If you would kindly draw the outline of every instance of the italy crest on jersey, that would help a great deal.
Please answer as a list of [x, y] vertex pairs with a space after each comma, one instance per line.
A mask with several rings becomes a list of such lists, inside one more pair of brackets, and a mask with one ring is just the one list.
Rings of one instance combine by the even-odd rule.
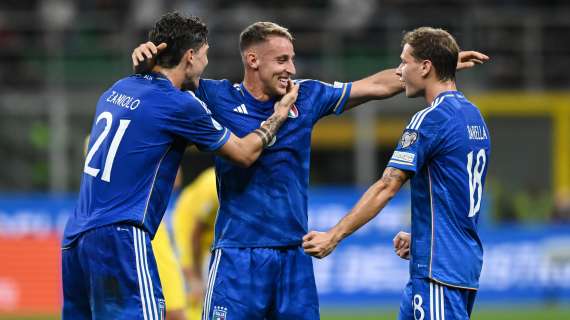
[[213, 320], [226, 320], [227, 318], [227, 307], [215, 306], [213, 312]]
[[288, 115], [289, 118], [297, 118], [299, 116], [299, 112], [298, 109], [295, 104], [293, 104], [290, 109]]

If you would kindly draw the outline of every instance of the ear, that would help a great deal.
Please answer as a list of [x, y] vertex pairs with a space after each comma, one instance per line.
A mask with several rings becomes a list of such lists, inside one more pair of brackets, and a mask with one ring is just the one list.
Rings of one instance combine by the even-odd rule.
[[422, 77], [427, 77], [432, 69], [433, 66], [431, 61], [427, 60], [423, 60], [421, 64], [421, 73]]
[[192, 65], [194, 57], [196, 53], [194, 50], [195, 49], [188, 49], [185, 53], [183, 57], [183, 59], [188, 63], [186, 64]]
[[247, 66], [253, 69], [258, 69], [259, 65], [259, 59], [257, 53], [253, 50], [247, 50], [244, 54], [244, 56], [245, 62]]

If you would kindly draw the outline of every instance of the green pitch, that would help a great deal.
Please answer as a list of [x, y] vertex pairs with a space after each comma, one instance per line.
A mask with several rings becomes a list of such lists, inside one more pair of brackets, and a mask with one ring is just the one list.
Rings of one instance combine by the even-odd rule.
[[[566, 319], [570, 319], [570, 306], [563, 307], [539, 306], [530, 308], [522, 306], [513, 306], [509, 308], [496, 308], [488, 307], [477, 310], [477, 305], [470, 320], [543, 320]], [[364, 310], [352, 309], [354, 310], [340, 309], [336, 310], [326, 309], [322, 311], [322, 320], [373, 320], [396, 319], [397, 315], [397, 310], [380, 309], [376, 310], [372, 309]]]
[[[472, 316], [472, 320], [541, 320], [570, 319], [570, 306], [562, 307], [552, 307], [548, 306], [544, 307], [537, 306], [532, 308], [521, 306], [518, 307], [514, 306], [510, 308], [482, 308], [479, 310], [475, 310]], [[322, 314], [322, 320], [373, 320], [396, 319], [397, 310], [377, 309], [323, 309]], [[0, 314], [0, 320], [56, 320], [61, 319], [57, 316], [38, 316], [20, 317], [8, 316]]]

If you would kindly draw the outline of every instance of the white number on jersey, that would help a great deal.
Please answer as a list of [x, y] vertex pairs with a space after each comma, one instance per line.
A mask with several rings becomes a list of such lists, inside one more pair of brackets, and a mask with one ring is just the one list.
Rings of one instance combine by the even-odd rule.
[[[470, 204], [468, 217], [473, 217], [479, 212], [481, 204], [482, 194], [483, 189], [482, 182], [482, 177], [486, 164], [486, 154], [484, 149], [480, 149], [477, 154], [475, 164], [473, 167], [473, 151], [469, 152], [467, 156], [467, 169], [469, 180], [469, 202]], [[475, 192], [477, 192], [477, 196], [475, 199]]]
[[425, 316], [425, 312], [422, 306], [423, 302], [422, 298], [419, 294], [415, 294], [413, 298], [413, 306], [414, 320], [424, 320]]
[[[113, 163], [115, 157], [119, 146], [124, 134], [131, 121], [132, 120], [120, 120], [119, 127], [112, 140], [105, 162], [103, 172], [101, 178], [103, 181], [110, 182]], [[102, 133], [96, 140], [91, 149], [87, 155], [84, 168], [84, 172], [94, 177], [98, 175], [100, 169], [99, 169], [88, 166], [94, 155], [100, 147], [103, 141], [109, 133], [112, 125], [112, 114], [109, 112], [102, 112], [96, 120], [96, 125], [101, 119], [105, 120], [105, 127]]]

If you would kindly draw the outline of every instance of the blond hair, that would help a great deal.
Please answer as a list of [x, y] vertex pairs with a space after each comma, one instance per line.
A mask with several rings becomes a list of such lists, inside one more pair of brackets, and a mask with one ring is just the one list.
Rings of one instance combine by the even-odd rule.
[[277, 24], [272, 22], [257, 22], [244, 29], [240, 35], [239, 47], [242, 52], [247, 49], [253, 45], [266, 41], [269, 36], [278, 36], [286, 38], [292, 42], [294, 39], [288, 30], [288, 29]]

